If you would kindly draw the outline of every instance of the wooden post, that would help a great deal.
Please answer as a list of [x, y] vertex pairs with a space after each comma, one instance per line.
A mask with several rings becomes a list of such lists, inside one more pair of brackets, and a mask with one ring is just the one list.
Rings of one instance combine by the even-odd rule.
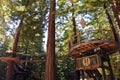
[[85, 78], [84, 74], [84, 70], [81, 71], [82, 80], [84, 80], [84, 76]]
[[104, 62], [102, 58], [101, 61], [101, 65], [103, 76], [104, 80], [106, 80], [106, 75], [104, 66]]
[[80, 80], [80, 71], [78, 70], [74, 72], [76, 73], [75, 74], [76, 80]]
[[12, 78], [13, 74], [14, 62], [10, 61], [8, 63], [6, 76], [6, 80], [14, 80]]
[[111, 79], [109, 80], [115, 80], [115, 77], [113, 73], [112, 67], [110, 61], [109, 55], [107, 55], [108, 61], [108, 63], [110, 74]]
[[84, 80], [84, 71], [82, 70], [80, 70], [80, 79], [79, 80], [81, 79]]

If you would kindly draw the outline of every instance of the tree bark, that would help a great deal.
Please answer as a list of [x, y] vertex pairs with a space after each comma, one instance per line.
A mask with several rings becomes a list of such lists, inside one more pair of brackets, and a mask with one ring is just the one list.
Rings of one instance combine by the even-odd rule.
[[[72, 34], [76, 35], [76, 23], [74, 13], [74, 8], [72, 11], [72, 19], [73, 27], [73, 31], [74, 33]], [[71, 2], [72, 4], [72, 8], [74, 6], [73, 2]]]
[[17, 29], [15, 36], [15, 38], [13, 46], [13, 51], [12, 49], [13, 55], [11, 56], [15, 57], [16, 55], [17, 48], [20, 35], [21, 28], [23, 23], [23, 19], [25, 18], [22, 18]]
[[6, 80], [14, 80], [12, 79], [13, 75], [12, 72], [13, 74], [13, 69], [14, 63], [10, 61], [11, 62], [8, 62], [7, 66], [8, 64], [7, 69], [6, 76]]
[[[72, 19], [73, 31], [73, 35], [76, 35], [77, 34], [76, 27], [76, 23], [74, 13], [74, 8], [72, 11]], [[80, 79], [80, 71], [75, 71], [75, 79], [78, 80]], [[74, 37], [75, 43], [77, 43], [77, 37]], [[72, 7], [74, 7], [74, 6], [73, 2], [75, 1], [71, 1]], [[74, 59], [76, 60], [76, 58]], [[76, 61], [75, 62], [76, 65]]]
[[[23, 22], [23, 18], [22, 18], [16, 32], [15, 37], [14, 44], [13, 44], [12, 57], [15, 57], [16, 56], [16, 52], [19, 39], [21, 29]], [[6, 80], [13, 80], [12, 76], [13, 78], [13, 76], [14, 62], [8, 62], [8, 64], [7, 68], [8, 66], [6, 76]]]
[[109, 14], [106, 8], [107, 8], [106, 3], [104, 3], [104, 6], [105, 12], [108, 18], [109, 23], [111, 27], [112, 33], [113, 31], [114, 38], [116, 42], [120, 42], [119, 41], [115, 28], [115, 27]]
[[[119, 13], [118, 15], [119, 11], [118, 9], [117, 11], [117, 6], [120, 5], [120, 4], [117, 4], [118, 2], [118, 0], [113, 0], [112, 4], [111, 2], [111, 7], [115, 18], [119, 28], [120, 30], [120, 24]], [[116, 8], [115, 6], [116, 5]]]
[[55, 73], [56, 75], [55, 64], [55, 2], [57, 1], [53, 0], [50, 0], [50, 8], [49, 21], [48, 34], [47, 47], [46, 62], [45, 76], [45, 80], [56, 80]]

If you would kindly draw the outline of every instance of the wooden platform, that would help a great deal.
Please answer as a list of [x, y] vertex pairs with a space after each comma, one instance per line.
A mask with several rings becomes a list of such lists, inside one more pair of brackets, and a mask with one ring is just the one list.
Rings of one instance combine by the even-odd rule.
[[93, 52], [97, 49], [101, 49], [105, 51], [106, 52], [110, 53], [110, 54], [115, 52], [118, 51], [119, 47], [119, 44], [117, 44], [114, 42], [115, 40], [113, 35], [111, 29], [98, 29], [94, 30], [85, 30], [84, 32], [80, 32], [75, 35], [73, 35], [69, 38], [68, 42], [68, 46], [69, 52], [73, 57], [81, 55], [84, 55], [84, 53]]
[[72, 56], [76, 56], [81, 55], [84, 53], [92, 51], [95, 51], [95, 49], [101, 49], [109, 53], [113, 53], [117, 51], [118, 51], [119, 47], [119, 45], [113, 42], [111, 42], [103, 40], [94, 40], [92, 41], [91, 39], [90, 41], [82, 43], [72, 46], [69, 50], [69, 52], [70, 52]]
[[119, 44], [118, 44], [111, 42], [105, 42], [99, 45], [98, 46], [105, 51], [109, 53], [113, 53], [119, 50]]

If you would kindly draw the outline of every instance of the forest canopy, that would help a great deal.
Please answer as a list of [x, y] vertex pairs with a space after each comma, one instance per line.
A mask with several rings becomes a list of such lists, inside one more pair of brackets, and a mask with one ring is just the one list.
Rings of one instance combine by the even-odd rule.
[[[105, 33], [108, 38], [113, 34], [115, 42], [119, 42], [120, 41], [120, 1], [116, 0], [64, 0], [56, 0], [56, 3], [55, 12], [52, 12], [52, 14], [55, 14], [55, 54], [57, 58], [61, 58], [61, 56], [63, 60], [57, 60], [56, 62], [57, 68], [56, 66], [57, 72], [57, 80], [68, 80], [69, 75], [73, 75], [72, 71], [74, 71], [74, 62], [72, 58], [67, 58], [65, 57], [69, 55], [68, 48], [68, 42], [69, 38], [75, 34], [74, 30], [76, 26], [76, 33], [83, 32], [89, 30], [100, 30], [98, 29], [105, 30], [111, 30], [114, 32], [112, 33]], [[3, 56], [4, 53], [14, 51], [16, 52], [16, 56], [18, 54], [22, 54], [41, 55], [39, 56], [35, 56], [32, 58], [37, 59], [46, 59], [47, 47], [46, 49], [47, 40], [48, 34], [47, 36], [49, 23], [50, 16], [49, 18], [50, 10], [50, 0], [0, 0], [0, 56]], [[38, 80], [44, 80], [45, 67], [45, 63], [28, 63], [27, 65], [31, 70], [31, 74], [30, 72], [29, 77], [27, 80], [33, 80], [31, 79]], [[118, 63], [120, 61], [120, 57], [119, 53], [115, 53], [114, 55], [110, 56], [111, 58], [111, 63], [116, 62], [117, 65], [120, 66]], [[5, 80], [5, 71], [4, 67], [7, 65], [3, 63], [0, 63], [0, 70], [4, 69], [3, 70], [1, 74], [0, 73], [0, 80]], [[115, 73], [118, 77], [120, 67], [116, 67], [115, 72]], [[84, 38], [88, 39], [90, 35], [90, 33], [85, 33]], [[118, 1], [119, 5], [119, 6], [115, 5], [114, 1]], [[94, 35], [98, 37], [100, 36], [98, 32], [92, 35]], [[73, 76], [69, 79], [69, 80], [73, 80]], [[19, 42], [16, 42], [17, 45], [15, 45], [15, 40]], [[2, 74], [3, 77], [1, 77]]]

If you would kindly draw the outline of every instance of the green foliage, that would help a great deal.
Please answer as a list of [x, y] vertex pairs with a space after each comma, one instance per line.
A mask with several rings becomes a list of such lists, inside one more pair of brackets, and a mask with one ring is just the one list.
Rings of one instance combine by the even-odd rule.
[[0, 42], [0, 55], [1, 57], [3, 53], [8, 49], [8, 45], [9, 41], [6, 40], [6, 42], [3, 42], [1, 39]]
[[[11, 0], [7, 2], [6, 0], [3, 2], [5, 2], [4, 5], [3, 4], [1, 9], [1, 4], [0, 7], [0, 15], [3, 15], [2, 10], [3, 7], [6, 6], [8, 8], [5, 9], [10, 9], [10, 10], [3, 12], [6, 14], [5, 16], [8, 16], [9, 20], [9, 22], [7, 18], [4, 18], [4, 20], [7, 20], [7, 24], [6, 26], [4, 25], [3, 27], [6, 27], [7, 31], [7, 32], [11, 31], [12, 35], [9, 34], [9, 39], [13, 39], [14, 37], [16, 27], [19, 26], [19, 21], [20, 21], [22, 17], [24, 17], [22, 26], [21, 31], [20, 39], [19, 40], [19, 44], [17, 50], [18, 52], [34, 54], [35, 53], [44, 53], [43, 46], [43, 41], [45, 29], [47, 24], [47, 20], [46, 15], [47, 17], [49, 6], [47, 5], [49, 5], [47, 0], [40, 1], [38, 0], [15, 0], [11, 2]], [[45, 69], [43, 69], [45, 63], [32, 63], [29, 65], [28, 63], [28, 67], [30, 67], [31, 71], [29, 75], [27, 76], [34, 76], [35, 78], [35, 80], [37, 79], [41, 79], [40, 75], [41, 76], [44, 77], [43, 75], [44, 71], [40, 71]], [[0, 46], [0, 47], [1, 55], [3, 51], [4, 52], [9, 48], [7, 48], [11, 43], [12, 45], [12, 43], [8, 41], [6, 48], [5, 46]], [[13, 7], [8, 7], [5, 5], [8, 5], [8, 2], [10, 6], [12, 6]], [[34, 72], [38, 74], [36, 75], [33, 73], [31, 72]], [[13, 26], [13, 30], [12, 30], [11, 26]], [[4, 16], [2, 16], [2, 17], [3, 18]], [[7, 37], [6, 40], [7, 42]], [[0, 2], [2, 2], [1, 0]], [[3, 43], [5, 43], [4, 41]], [[0, 69], [2, 69], [1, 67]], [[29, 78], [28, 80], [30, 80]], [[1, 19], [1, 16], [0, 17]], [[39, 70], [40, 69], [42, 70]]]
[[0, 62], [0, 80], [5, 80], [6, 74], [6, 70], [7, 64], [3, 62]]
[[[20, 39], [19, 38], [18, 52], [34, 54], [35, 53], [45, 53], [43, 52], [43, 48], [44, 42], [43, 44], [44, 33], [47, 26], [49, 9], [49, 0], [1, 0], [0, 3], [0, 19], [4, 19], [3, 20], [2, 26], [0, 23], [0, 32], [3, 31], [5, 32], [1, 33], [0, 34], [0, 35], [1, 40], [4, 34], [5, 40], [2, 40], [0, 46], [0, 55], [8, 49], [9, 49], [9, 45], [11, 45], [15, 34], [16, 28], [15, 26], [12, 30], [10, 27], [10, 25], [16, 26], [24, 15], [23, 23], [22, 25]], [[110, 28], [109, 25], [107, 18], [105, 14], [105, 10], [103, 8], [104, 0], [75, 0], [72, 7], [70, 0], [59, 0], [57, 1], [56, 14], [56, 55], [58, 57], [63, 57], [67, 55], [68, 55], [68, 39], [73, 35], [72, 16], [71, 17], [72, 12], [76, 13], [74, 15], [77, 25], [77, 32], [82, 32], [92, 27], [94, 29], [108, 29]], [[57, 80], [74, 80], [72, 74], [74, 70], [74, 62], [72, 59], [65, 58], [65, 59], [56, 61], [57, 67], [57, 76], [56, 74]], [[28, 63], [27, 67], [28, 66], [30, 70], [30, 72], [27, 80], [44, 80], [45, 64], [46, 63]], [[1, 79], [2, 78], [1, 75], [5, 74], [5, 69], [6, 65], [2, 63], [0, 65], [0, 70], [3, 71], [3, 74], [0, 74], [0, 79], [0, 80], [4, 80], [6, 79]], [[81, 27], [80, 22], [81, 18], [84, 18], [86, 22], [86, 27], [84, 28]], [[95, 37], [99, 38], [101, 33], [97, 32], [93, 33], [92, 35]], [[10, 38], [9, 38], [5, 36], [7, 32], [11, 32], [12, 36], [11, 34]], [[103, 36], [107, 36], [109, 39], [111, 34], [108, 32], [103, 32], [106, 34]], [[80, 37], [84, 39], [89, 36], [88, 35], [84, 36], [82, 36]], [[119, 60], [116, 58], [111, 58], [112, 61]], [[118, 70], [115, 71], [118, 73]], [[110, 10], [109, 7], [108, 10]], [[39, 58], [37, 59], [42, 59], [40, 58]], [[111, 16], [113, 19], [112, 15]], [[4, 67], [4, 71], [3, 69]]]
[[44, 62], [40, 62], [38, 63], [28, 63], [27, 65], [30, 70], [29, 74], [28, 72], [29, 75], [27, 76], [27, 80], [44, 80], [45, 67], [45, 63]]
[[115, 77], [116, 78], [120, 78], [120, 56], [119, 52], [116, 53], [110, 56], [112, 66]]
[[[57, 76], [56, 74], [57, 80], [74, 80], [74, 73], [73, 75], [74, 67], [74, 61], [71, 59], [65, 58], [62, 60], [57, 60], [57, 64], [56, 62], [57, 66], [57, 70], [56, 68], [57, 72]], [[64, 56], [63, 55], [63, 57], [64, 57]]]
[[[0, 80], [5, 80], [6, 72], [6, 70], [7, 64], [3, 62], [0, 62]], [[7, 43], [3, 43], [3, 41], [0, 41], [0, 58], [2, 56], [5, 51], [6, 51], [8, 46]]]
[[[20, 23], [17, 22], [20, 22], [18, 21], [22, 19], [20, 18], [24, 18], [22, 22], [24, 23], [21, 25], [17, 25], [20, 26], [21, 26], [20, 37], [19, 44], [18, 48], [19, 47], [17, 51], [23, 52], [27, 50], [28, 54], [29, 52], [32, 53], [41, 53], [43, 50], [43, 42], [45, 27], [47, 21], [46, 16], [47, 12], [48, 14], [48, 9], [49, 7], [47, 3], [47, 0], [42, 1], [36, 0], [19, 0], [17, 1], [18, 0], [14, 1], [13, 2], [14, 7], [15, 5], [14, 9], [11, 14], [12, 14], [11, 19], [11, 23], [9, 24], [14, 25], [16, 21], [16, 25]], [[41, 3], [44, 4], [45, 7], [40, 6]], [[11, 26], [6, 26], [9, 27]], [[15, 34], [14, 32], [13, 34]]]

